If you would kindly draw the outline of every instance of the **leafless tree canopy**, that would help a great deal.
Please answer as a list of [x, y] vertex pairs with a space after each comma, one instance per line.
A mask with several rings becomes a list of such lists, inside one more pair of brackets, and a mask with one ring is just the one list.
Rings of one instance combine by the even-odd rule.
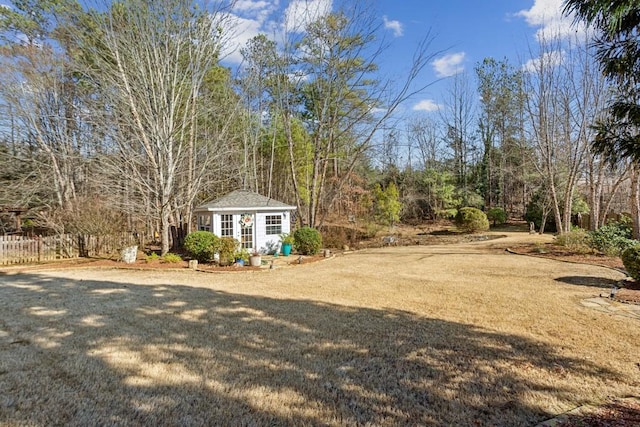
[[[382, 37], [381, 21], [368, 1], [335, 1], [333, 9], [295, 22], [284, 15], [276, 33], [257, 36], [240, 49], [244, 62], [232, 70], [221, 62], [234, 36], [232, 3], [219, 1], [198, 3], [188, 0], [129, 0], [90, 5], [70, 0], [15, 3], [14, 8], [0, 8], [0, 208], [25, 210], [32, 227], [55, 233], [125, 229], [156, 233], [164, 253], [170, 249], [172, 230], [190, 232], [194, 206], [241, 186], [297, 206], [299, 223], [318, 227], [333, 219], [372, 218], [376, 208], [376, 189], [397, 188], [405, 221], [447, 217], [463, 206], [504, 209], [511, 217], [522, 218], [533, 206], [561, 232], [570, 230], [574, 211], [587, 204], [592, 229], [603, 225], [608, 210], [626, 211], [621, 194], [635, 194], [639, 200], [637, 169], [623, 163], [612, 166], [592, 151], [593, 124], [603, 118], [603, 109], [611, 94], [595, 63], [587, 40], [547, 40], [532, 48], [522, 66], [489, 58], [476, 65], [476, 74], [459, 74], [448, 79], [446, 97], [429, 105], [440, 113], [411, 112], [410, 103], [435, 81], [424, 78], [425, 70], [441, 52], [433, 51], [428, 31], [401, 75], [386, 79], [379, 67], [392, 43]], [[2, 230], [9, 228], [0, 214]], [[101, 211], [104, 221], [94, 220]]]

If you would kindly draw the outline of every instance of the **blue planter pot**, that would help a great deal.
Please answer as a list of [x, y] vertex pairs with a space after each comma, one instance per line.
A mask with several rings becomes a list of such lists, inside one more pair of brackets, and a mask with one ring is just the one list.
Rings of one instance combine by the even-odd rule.
[[291, 252], [292, 248], [292, 245], [287, 243], [283, 243], [282, 246], [282, 254], [285, 256], [289, 256]]

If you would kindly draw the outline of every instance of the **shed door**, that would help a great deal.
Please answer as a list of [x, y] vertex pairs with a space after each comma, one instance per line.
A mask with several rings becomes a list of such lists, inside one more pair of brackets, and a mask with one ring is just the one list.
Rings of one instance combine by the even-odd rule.
[[254, 248], [255, 240], [254, 235], [256, 215], [247, 213], [239, 214], [220, 214], [220, 237], [231, 237], [238, 240], [243, 248], [251, 252]]
[[251, 252], [254, 248], [254, 231], [256, 218], [255, 214], [245, 213], [241, 215], [240, 226], [240, 237], [241, 247]]
[[253, 250], [254, 244], [253, 232], [254, 226], [252, 225], [250, 226], [245, 226], [241, 227], [241, 242], [242, 248], [246, 249], [249, 251]]
[[230, 237], [235, 238], [234, 221], [234, 216], [231, 214], [221, 214], [220, 216], [221, 222], [220, 237]]

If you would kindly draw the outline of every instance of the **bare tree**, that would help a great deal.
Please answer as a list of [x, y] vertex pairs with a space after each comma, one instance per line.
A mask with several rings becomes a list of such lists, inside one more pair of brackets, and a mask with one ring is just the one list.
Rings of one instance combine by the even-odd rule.
[[249, 41], [241, 51], [243, 58], [243, 63], [241, 67], [240, 89], [243, 99], [244, 111], [243, 140], [243, 179], [245, 186], [263, 192], [268, 196], [272, 196], [277, 153], [278, 131], [278, 112], [274, 105], [271, 95], [274, 89], [274, 80], [278, 74], [280, 65], [275, 42], [267, 38], [265, 34], [260, 34]]
[[631, 168], [631, 176], [630, 180], [631, 188], [631, 211], [633, 226], [632, 235], [633, 239], [640, 240], [640, 174], [639, 167], [637, 162], [633, 162]]
[[443, 158], [443, 150], [441, 138], [438, 137], [438, 129], [434, 121], [426, 117], [415, 117], [409, 121], [407, 132], [410, 146], [415, 147], [420, 155], [422, 169], [431, 169], [435, 168], [439, 160]]
[[629, 180], [630, 162], [614, 164], [604, 159], [602, 155], [596, 153], [589, 149], [586, 159], [586, 170], [585, 170], [588, 195], [588, 203], [590, 207], [589, 226], [590, 230], [595, 230], [604, 225], [609, 211], [616, 195], [622, 184]]
[[462, 198], [462, 202], [465, 206], [469, 203], [472, 191], [470, 190], [468, 181], [470, 156], [474, 145], [472, 127], [476, 119], [475, 112], [475, 95], [469, 84], [469, 76], [465, 73], [460, 73], [453, 76], [446, 94], [446, 98], [443, 102], [444, 106], [440, 116], [445, 129], [443, 137], [451, 151], [452, 170], [456, 179], [456, 184], [460, 191]]
[[[304, 31], [290, 31], [284, 45], [283, 59], [286, 69], [275, 98], [282, 115], [289, 141], [290, 164], [296, 202], [304, 223], [316, 227], [323, 223], [328, 212], [356, 167], [371, 150], [376, 137], [402, 102], [430, 84], [415, 87], [416, 79], [434, 56], [428, 52], [430, 40], [429, 35], [418, 47], [405, 79], [396, 87], [392, 81], [376, 81], [376, 62], [386, 47], [385, 42], [378, 43], [375, 38], [379, 24], [366, 8], [364, 2], [344, 3], [338, 11], [322, 16], [305, 26]], [[309, 130], [312, 148], [308, 178], [302, 183], [293, 170], [298, 161], [290, 127], [296, 117], [302, 118]]]
[[541, 42], [539, 50], [529, 63], [530, 69], [526, 76], [528, 126], [536, 151], [535, 165], [549, 191], [555, 220], [558, 231], [565, 232], [570, 231], [571, 223], [572, 205], [577, 184], [582, 177], [583, 167], [589, 144], [595, 133], [591, 126], [604, 107], [604, 92], [606, 88], [592, 56], [586, 49], [584, 43], [571, 42], [563, 46], [559, 40]]
[[52, 229], [63, 232], [65, 213], [75, 209], [79, 199], [86, 197], [90, 190], [89, 167], [91, 156], [95, 151], [93, 147], [94, 134], [87, 112], [92, 94], [78, 84], [74, 73], [72, 53], [75, 46], [68, 34], [70, 18], [77, 10], [77, 4], [71, 1], [41, 2], [17, 2], [13, 8], [0, 8], [0, 76], [3, 82], [0, 86], [0, 107], [4, 113], [0, 118], [0, 126], [10, 147], [4, 152], [6, 165], [14, 172], [5, 178], [11, 182], [2, 186], [4, 203], [29, 207]]
[[176, 204], [191, 205], [202, 183], [201, 179], [223, 146], [221, 137], [227, 125], [225, 120], [217, 122], [218, 132], [208, 134], [212, 139], [208, 145], [198, 140], [203, 122], [211, 112], [206, 97], [202, 96], [207, 75], [217, 64], [218, 56], [224, 35], [219, 33], [219, 28], [224, 28], [222, 5], [208, 3], [209, 9], [197, 10], [189, 0], [163, 0], [155, 2], [130, 0], [112, 5], [107, 12], [93, 14], [94, 37], [84, 40], [83, 48], [88, 59], [85, 73], [100, 90], [106, 105], [105, 124], [109, 126], [113, 143], [112, 155], [108, 157], [111, 168], [126, 178], [127, 191], [146, 194], [146, 202], [159, 223], [163, 254], [170, 249], [170, 231], [181, 173], [187, 171], [189, 188], [183, 196], [188, 199]]

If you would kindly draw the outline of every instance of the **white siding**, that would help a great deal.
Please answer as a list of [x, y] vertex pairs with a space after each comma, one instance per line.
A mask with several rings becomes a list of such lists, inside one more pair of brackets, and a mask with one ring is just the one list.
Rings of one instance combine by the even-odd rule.
[[291, 212], [287, 211], [286, 214], [286, 218], [283, 218], [282, 229], [283, 234], [286, 233], [290, 233], [291, 229], [290, 225], [291, 223]]
[[216, 236], [220, 236], [221, 232], [221, 219], [220, 214], [213, 214], [212, 229], [212, 233], [216, 235]]
[[[291, 216], [289, 211], [279, 211], [275, 212], [271, 211], [272, 212], [258, 212], [256, 215], [256, 221], [257, 225], [256, 230], [256, 247], [259, 252], [272, 252], [278, 248], [280, 244], [280, 235], [282, 233], [290, 233], [290, 218]], [[266, 217], [274, 215], [282, 217], [281, 218], [281, 233], [278, 234], [266, 234]]]
[[251, 250], [256, 250], [263, 253], [272, 252], [280, 247], [280, 238], [279, 234], [266, 235], [266, 217], [269, 215], [276, 215], [281, 217], [281, 233], [290, 233], [290, 229], [291, 211], [273, 211], [263, 212], [252, 210], [244, 210], [232, 212], [218, 212], [212, 213], [212, 227], [211, 231], [217, 236], [221, 236], [221, 214], [233, 214], [234, 239], [241, 241], [241, 228], [240, 221], [242, 213], [248, 213], [253, 214], [254, 218], [253, 231], [254, 246]]
[[266, 216], [268, 215], [281, 214], [279, 213], [264, 213], [260, 212], [256, 214], [256, 234], [255, 232], [256, 240], [256, 249], [261, 252], [270, 252], [275, 250], [276, 246], [279, 241], [279, 236], [269, 235], [266, 234]]

